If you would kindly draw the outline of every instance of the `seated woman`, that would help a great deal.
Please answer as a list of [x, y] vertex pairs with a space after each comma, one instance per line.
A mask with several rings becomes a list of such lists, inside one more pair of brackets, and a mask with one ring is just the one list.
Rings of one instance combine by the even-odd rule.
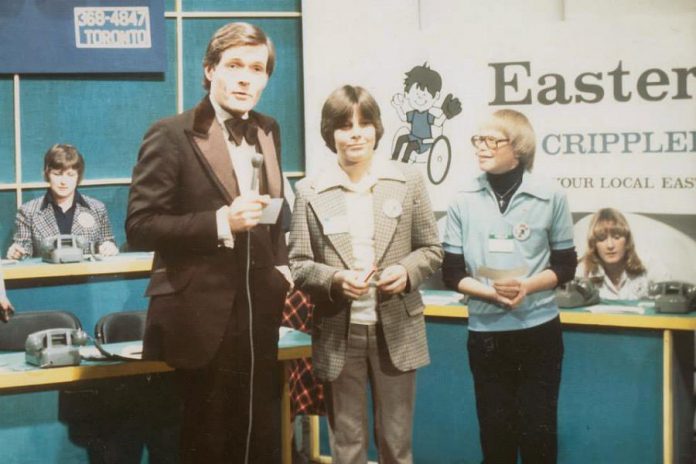
[[578, 275], [590, 279], [599, 290], [600, 299], [608, 299], [636, 300], [648, 297], [650, 280], [646, 268], [636, 252], [634, 240], [628, 222], [622, 213], [612, 208], [603, 208], [596, 212], [590, 220], [587, 239], [587, 249], [578, 268]]
[[79, 193], [76, 189], [84, 176], [85, 165], [83, 157], [72, 145], [56, 144], [47, 151], [44, 158], [44, 177], [50, 187], [44, 196], [30, 201], [22, 205], [17, 213], [13, 243], [8, 249], [7, 257], [11, 259], [21, 259], [28, 256], [38, 256], [46, 240], [60, 234], [70, 234], [84, 238], [83, 247], [86, 253], [93, 251], [105, 256], [117, 255], [118, 251], [105, 206], [102, 202]]

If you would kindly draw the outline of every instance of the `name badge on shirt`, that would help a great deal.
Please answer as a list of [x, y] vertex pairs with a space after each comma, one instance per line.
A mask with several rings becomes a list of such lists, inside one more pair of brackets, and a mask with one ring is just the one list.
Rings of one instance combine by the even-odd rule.
[[502, 235], [490, 234], [488, 238], [488, 252], [505, 253], [513, 253], [515, 248], [514, 247], [514, 241], [512, 235]]
[[334, 216], [323, 220], [322, 223], [324, 234], [329, 235], [336, 234], [345, 233], [349, 232], [349, 226], [347, 216]]

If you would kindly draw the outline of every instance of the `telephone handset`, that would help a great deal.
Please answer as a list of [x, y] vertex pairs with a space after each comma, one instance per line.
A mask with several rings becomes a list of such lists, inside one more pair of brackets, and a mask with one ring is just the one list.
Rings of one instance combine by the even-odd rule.
[[80, 354], [79, 347], [86, 344], [88, 337], [86, 333], [80, 329], [58, 328], [42, 330], [31, 334], [27, 337], [25, 344], [25, 359], [27, 363], [41, 367], [50, 367], [80, 365]]
[[555, 292], [556, 299], [557, 303], [560, 308], [571, 308], [594, 305], [600, 303], [599, 291], [589, 279], [577, 277], [572, 280], [558, 287]]
[[55, 263], [71, 263], [83, 261], [83, 249], [85, 245], [85, 238], [81, 236], [69, 234], [63, 234], [55, 236], [49, 237], [43, 240], [41, 251], [41, 257], [44, 262]]
[[651, 284], [649, 291], [649, 296], [655, 300], [655, 308], [658, 312], [669, 313], [685, 313], [696, 310], [696, 285], [684, 282], [676, 281], [668, 281]]

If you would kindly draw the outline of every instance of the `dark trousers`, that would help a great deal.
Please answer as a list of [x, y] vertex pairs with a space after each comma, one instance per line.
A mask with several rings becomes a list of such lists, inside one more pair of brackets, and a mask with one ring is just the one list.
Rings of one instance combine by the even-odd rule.
[[560, 321], [558, 317], [537, 327], [515, 331], [489, 332], [469, 331], [468, 348], [471, 370], [474, 378], [477, 410], [480, 429], [480, 438], [485, 464], [516, 464], [519, 451], [523, 464], [555, 463], [557, 455], [557, 409], [563, 351], [563, 345]]
[[248, 429], [250, 394], [250, 386], [252, 393], [252, 426], [248, 462], [255, 464], [280, 463], [280, 384], [278, 375], [277, 346], [280, 315], [272, 321], [262, 313], [262, 308], [254, 308], [254, 374], [252, 387], [250, 372], [250, 354], [247, 305], [245, 295], [237, 295], [234, 311], [218, 352], [209, 366], [202, 369], [177, 371], [184, 405], [180, 449], [180, 462], [186, 464], [231, 464], [244, 463]]
[[404, 134], [399, 137], [396, 142], [394, 151], [391, 158], [393, 160], [397, 160], [400, 152], [404, 144], [406, 144], [406, 150], [403, 156], [401, 161], [405, 163], [409, 162], [411, 154], [418, 151], [420, 145], [418, 141], [409, 139], [409, 134]]

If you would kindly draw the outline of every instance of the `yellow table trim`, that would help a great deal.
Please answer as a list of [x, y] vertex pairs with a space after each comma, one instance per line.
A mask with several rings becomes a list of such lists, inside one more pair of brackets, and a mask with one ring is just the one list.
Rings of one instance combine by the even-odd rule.
[[669, 330], [665, 330], [663, 337], [663, 464], [673, 464], [674, 460], [674, 410], [673, 379], [672, 375], [673, 369], [673, 333]]
[[144, 273], [150, 272], [152, 267], [152, 256], [127, 258], [123, 255], [112, 259], [105, 259], [102, 261], [59, 264], [40, 263], [8, 265], [3, 265], [3, 272], [5, 281], [24, 279], [30, 279], [56, 277], [97, 275], [112, 274], [135, 273], [141, 272]]
[[[696, 317], [690, 316], [650, 315], [618, 314], [604, 314], [576, 311], [568, 311], [560, 310], [561, 323], [568, 324], [614, 327], [683, 330], [696, 330]], [[468, 318], [468, 309], [463, 305], [426, 305], [425, 315], [433, 317]]]
[[73, 366], [38, 369], [27, 371], [0, 371], [0, 390], [5, 389], [20, 388], [53, 385], [73, 382], [152, 373], [173, 371], [165, 362], [154, 361], [138, 361], [109, 364]]

